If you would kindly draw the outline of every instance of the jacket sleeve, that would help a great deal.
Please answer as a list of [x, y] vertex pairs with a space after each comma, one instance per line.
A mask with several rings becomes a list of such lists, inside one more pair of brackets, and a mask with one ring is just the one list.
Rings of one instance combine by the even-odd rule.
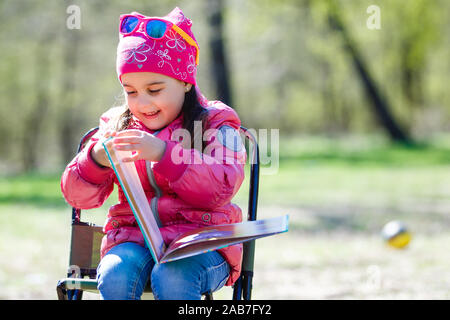
[[169, 181], [170, 188], [185, 202], [196, 207], [211, 210], [230, 202], [239, 189], [244, 179], [244, 167], [246, 159], [246, 153], [239, 134], [240, 121], [235, 111], [229, 107], [222, 104], [220, 109], [213, 109], [212, 115], [208, 117], [208, 128], [204, 133], [204, 139], [207, 143], [203, 153], [195, 149], [182, 149], [181, 144], [174, 141], [167, 141], [166, 150], [162, 158], [153, 168], [155, 173], [162, 175]]
[[95, 145], [104, 132], [106, 125], [110, 118], [110, 116], [107, 111], [100, 119], [100, 125], [98, 131], [85, 146], [66, 167], [61, 179], [61, 189], [64, 197], [68, 204], [75, 208], [84, 209], [88, 209], [100, 207], [112, 192], [114, 187], [114, 173], [112, 169], [108, 167], [107, 168], [101, 167], [93, 160], [90, 154], [91, 150]]

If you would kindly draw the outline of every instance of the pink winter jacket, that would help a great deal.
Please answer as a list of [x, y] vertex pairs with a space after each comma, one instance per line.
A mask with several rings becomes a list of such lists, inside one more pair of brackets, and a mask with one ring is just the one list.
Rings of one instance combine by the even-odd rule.
[[[216, 101], [208, 103], [208, 129], [220, 129], [218, 130], [205, 130], [204, 138], [206, 146], [203, 154], [193, 148], [187, 151], [196, 161], [181, 163], [172, 159], [172, 150], [182, 147], [178, 141], [173, 140], [172, 132], [182, 127], [182, 114], [158, 133], [157, 137], [166, 141], [166, 151], [158, 163], [138, 159], [135, 163], [144, 191], [147, 196], [153, 210], [157, 212], [162, 226], [160, 229], [165, 243], [168, 244], [181, 233], [206, 225], [242, 222], [241, 208], [230, 202], [239, 189], [244, 178], [244, 166], [246, 158], [245, 149], [238, 138], [234, 137], [235, 143], [230, 146], [223, 138], [223, 129], [232, 130], [239, 130], [240, 120], [235, 111], [221, 102]], [[99, 167], [90, 156], [90, 151], [104, 131], [108, 122], [117, 112], [117, 108], [111, 108], [100, 117], [100, 128], [84, 148], [67, 166], [62, 176], [61, 183], [62, 192], [67, 202], [75, 208], [88, 209], [100, 207], [112, 192], [115, 184], [118, 188], [118, 203], [110, 207], [103, 229], [105, 235], [102, 242], [101, 257], [116, 244], [132, 241], [145, 247], [145, 242], [124, 194], [112, 169]], [[230, 286], [236, 281], [240, 274], [242, 255], [242, 245], [238, 244], [217, 250], [229, 264], [231, 272], [226, 284]], [[154, 134], [136, 119], [131, 128], [142, 130]]]

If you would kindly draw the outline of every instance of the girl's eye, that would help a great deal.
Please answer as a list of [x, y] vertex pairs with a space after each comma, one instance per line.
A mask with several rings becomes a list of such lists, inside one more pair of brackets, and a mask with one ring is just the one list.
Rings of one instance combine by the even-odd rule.
[[[147, 89], [150, 94], [155, 94], [161, 91], [163, 89], [154, 89], [156, 90]], [[136, 93], [136, 91], [126, 91], [127, 96], [128, 95], [131, 95]]]

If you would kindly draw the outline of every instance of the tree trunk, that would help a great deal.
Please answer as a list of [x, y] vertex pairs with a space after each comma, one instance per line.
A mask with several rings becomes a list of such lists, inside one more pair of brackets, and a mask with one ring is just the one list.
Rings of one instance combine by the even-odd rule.
[[75, 136], [78, 127], [77, 118], [77, 114], [75, 111], [75, 74], [78, 68], [78, 54], [80, 43], [80, 35], [81, 31], [76, 29], [70, 30], [64, 27], [62, 45], [63, 49], [62, 60], [61, 90], [60, 95], [57, 120], [59, 125], [59, 143], [62, 156], [62, 161], [67, 164], [72, 160], [76, 152], [76, 147], [78, 139]]
[[423, 63], [418, 63], [415, 65], [413, 67], [409, 61], [409, 56], [412, 49], [413, 44], [413, 40], [405, 39], [402, 44], [400, 52], [401, 65], [401, 80], [403, 93], [409, 105], [414, 108], [422, 104], [424, 100], [423, 96], [422, 75]]
[[232, 97], [229, 78], [229, 73], [227, 59], [223, 37], [223, 0], [207, 0], [207, 6], [208, 18], [210, 29], [209, 43], [211, 55], [211, 71], [214, 82], [216, 94], [218, 99], [230, 106], [232, 106]]
[[350, 56], [371, 103], [374, 112], [377, 117], [379, 122], [387, 132], [392, 141], [404, 143], [411, 143], [411, 140], [407, 133], [398, 124], [391, 111], [392, 109], [388, 100], [385, 96], [383, 96], [380, 89], [376, 84], [362, 56], [355, 43], [351, 38], [349, 33], [341, 18], [337, 5], [334, 1], [329, 1], [330, 7], [328, 13], [328, 21], [331, 28], [338, 31], [343, 37], [345, 49], [346, 49]]
[[36, 99], [35, 105], [31, 109], [24, 119], [24, 131], [22, 149], [23, 171], [28, 172], [37, 169], [38, 161], [38, 141], [41, 134], [42, 124], [46, 117], [49, 106], [49, 90], [48, 85], [50, 61], [49, 57], [50, 39], [41, 40], [47, 44], [44, 46], [40, 45], [35, 49], [36, 64], [35, 77]]

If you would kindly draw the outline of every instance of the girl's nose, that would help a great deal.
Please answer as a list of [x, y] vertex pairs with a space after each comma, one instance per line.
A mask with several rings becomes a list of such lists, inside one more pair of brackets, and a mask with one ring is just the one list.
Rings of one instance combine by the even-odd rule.
[[138, 104], [140, 108], [147, 108], [151, 107], [153, 103], [152, 102], [151, 97], [150, 97], [147, 95], [139, 95], [138, 100]]

